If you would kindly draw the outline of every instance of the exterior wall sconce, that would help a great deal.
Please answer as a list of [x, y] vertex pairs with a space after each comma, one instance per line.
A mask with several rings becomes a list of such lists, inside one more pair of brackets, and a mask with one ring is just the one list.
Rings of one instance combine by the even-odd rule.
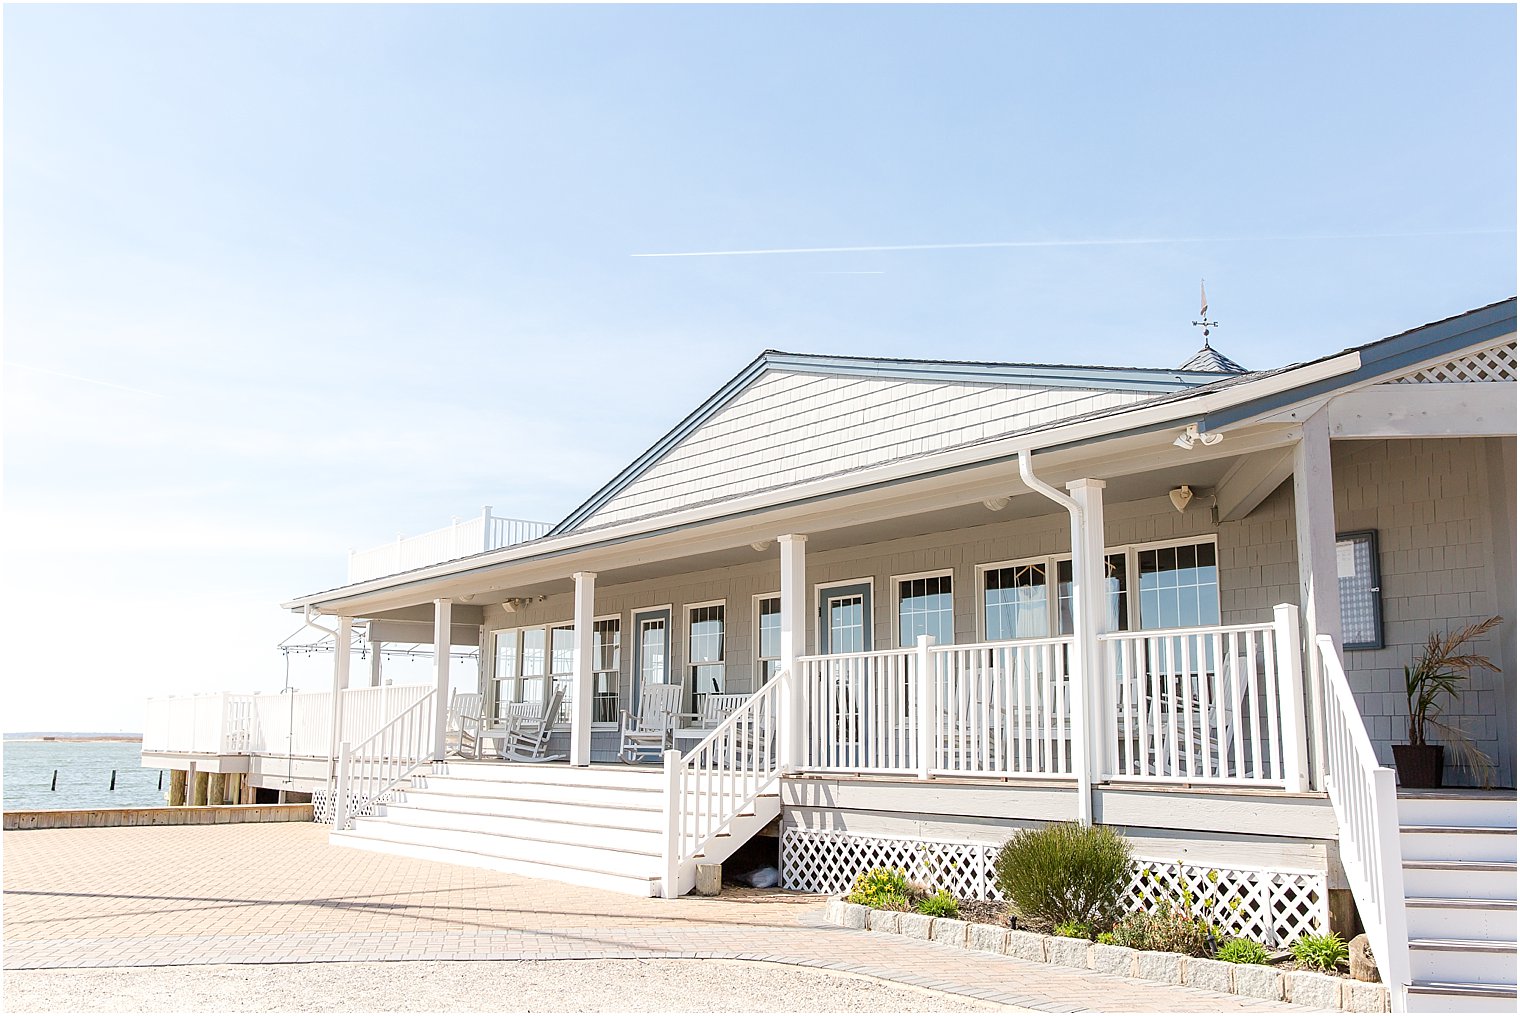
[[1223, 440], [1224, 435], [1216, 433], [1200, 433], [1198, 423], [1192, 423], [1172, 442], [1175, 446], [1185, 450], [1191, 450], [1199, 442], [1206, 446], [1214, 446]]
[[1169, 497], [1174, 507], [1181, 513], [1185, 513], [1194, 495], [1189, 485], [1183, 485], [1173, 489], [1169, 493]]
[[1003, 510], [1008, 504], [1010, 500], [1008, 496], [997, 496], [984, 499], [982, 503], [989, 511], [995, 512]]

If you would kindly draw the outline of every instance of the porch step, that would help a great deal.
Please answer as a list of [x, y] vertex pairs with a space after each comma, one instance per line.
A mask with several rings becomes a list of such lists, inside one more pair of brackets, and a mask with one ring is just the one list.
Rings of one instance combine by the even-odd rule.
[[1463, 939], [1433, 939], [1411, 938], [1409, 942], [1411, 973], [1415, 981], [1434, 981], [1439, 980], [1491, 985], [1514, 990], [1516, 973], [1516, 946], [1513, 941], [1502, 943]]
[[[452, 785], [435, 781], [426, 788], [414, 787], [397, 793], [397, 804], [429, 810], [464, 812], [513, 818], [598, 825], [610, 824], [623, 828], [657, 831], [663, 828], [663, 799], [652, 795], [649, 801], [638, 800], [619, 803], [616, 807], [517, 797], [486, 796], [479, 793], [459, 793]], [[615, 821], [609, 822], [609, 815], [615, 816]]]
[[[522, 817], [496, 812], [457, 809], [443, 810], [422, 806], [410, 801], [387, 805], [381, 817], [389, 822], [406, 826], [481, 833], [511, 840], [576, 847], [587, 847], [659, 858], [663, 846], [664, 834], [661, 828], [631, 828], [616, 821], [620, 812], [605, 808], [598, 823], [566, 818]], [[488, 806], [494, 804], [505, 806], [512, 802], [484, 802]]]
[[1514, 987], [1454, 981], [1417, 981], [1409, 987], [1409, 1011], [1424, 1013], [1447, 1012], [1474, 1013], [1514, 1013], [1516, 1009], [1516, 991]]
[[1512, 827], [1429, 825], [1402, 825], [1400, 831], [1400, 846], [1404, 860], [1444, 860], [1456, 855], [1467, 861], [1516, 862], [1516, 830]]
[[653, 875], [633, 875], [565, 866], [496, 854], [480, 853], [462, 847], [440, 847], [427, 844], [379, 838], [355, 831], [330, 834], [332, 844], [427, 860], [485, 869], [526, 877], [579, 885], [642, 897], [659, 896], [660, 879]]
[[619, 788], [660, 790], [663, 786], [663, 770], [657, 767], [600, 765], [588, 767], [576, 767], [563, 764], [539, 764], [496, 761], [464, 761], [453, 759], [443, 762], [436, 775], [509, 784], [519, 787], [530, 785], [561, 786], [595, 786]]
[[1516, 902], [1506, 901], [1414, 897], [1406, 899], [1406, 922], [1410, 938], [1441, 939], [1473, 938], [1483, 941], [1514, 944], [1516, 940]]
[[475, 855], [624, 877], [657, 878], [660, 863], [658, 854], [613, 849], [563, 842], [552, 839], [525, 839], [453, 826], [433, 826], [404, 823], [385, 818], [364, 817], [355, 820], [352, 834], [379, 841], [447, 849]]
[[1437, 860], [1412, 860], [1404, 863], [1405, 898], [1461, 898], [1511, 902], [1516, 902], [1516, 864], [1512, 862]]
[[1450, 790], [1446, 791], [1401, 791], [1396, 803], [1401, 826], [1421, 826], [1503, 828], [1514, 830], [1516, 826], [1516, 801], [1513, 793]]
[[519, 783], [471, 775], [430, 775], [414, 777], [410, 785], [417, 790], [440, 790], [456, 795], [495, 799], [569, 804], [603, 808], [619, 808], [630, 805], [649, 807], [663, 807], [663, 794], [660, 786], [638, 787], [617, 786], [600, 783], [573, 784], [531, 781]]

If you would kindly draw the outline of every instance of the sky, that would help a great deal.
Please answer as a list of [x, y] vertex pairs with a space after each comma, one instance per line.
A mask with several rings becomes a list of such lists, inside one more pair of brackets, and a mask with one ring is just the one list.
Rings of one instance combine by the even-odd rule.
[[[6, 6], [4, 16], [3, 619], [4, 729], [138, 730], [148, 694], [278, 689], [286, 677], [276, 644], [300, 626], [279, 602], [344, 581], [347, 553], [480, 511], [555, 522], [763, 350], [1175, 367], [1195, 352], [1199, 281], [1206, 278], [1217, 347], [1252, 369], [1309, 359], [1510, 296], [1516, 291], [1516, 16], [1513, 7], [176, 7]], [[321, 688], [329, 664], [305, 660], [292, 682]], [[795, 253], [636, 256], [783, 249]]]

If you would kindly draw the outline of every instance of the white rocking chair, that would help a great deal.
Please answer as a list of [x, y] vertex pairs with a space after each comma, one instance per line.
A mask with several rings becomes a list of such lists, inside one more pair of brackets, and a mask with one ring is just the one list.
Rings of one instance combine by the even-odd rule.
[[524, 719], [518, 722], [511, 731], [500, 738], [503, 744], [500, 756], [507, 760], [526, 762], [546, 762], [564, 760], [566, 755], [548, 755], [548, 744], [553, 727], [558, 717], [564, 696], [563, 688], [554, 688], [548, 700], [543, 704], [536, 717]]
[[639, 762], [646, 753], [652, 755], [654, 760], [658, 760], [662, 752], [671, 747], [673, 729], [680, 712], [682, 686], [674, 684], [647, 684], [641, 690], [639, 708], [636, 716], [625, 709], [621, 711], [621, 744], [619, 756], [624, 762], [631, 764]]
[[450, 699], [445, 740], [447, 745], [452, 738], [452, 746], [448, 752], [464, 756], [467, 745], [478, 753], [479, 736], [484, 724], [482, 709], [484, 696], [478, 693], [453, 692]]

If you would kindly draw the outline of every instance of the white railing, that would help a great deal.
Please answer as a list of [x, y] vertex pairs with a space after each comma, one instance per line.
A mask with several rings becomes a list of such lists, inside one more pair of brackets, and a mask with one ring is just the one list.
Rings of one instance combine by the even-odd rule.
[[357, 744], [345, 741], [340, 746], [336, 778], [336, 789], [332, 799], [334, 830], [347, 829], [352, 817], [373, 814], [376, 807], [394, 787], [434, 757], [434, 712], [437, 702], [436, 689], [428, 689], [425, 695]]
[[808, 770], [856, 772], [917, 772], [925, 755], [920, 735], [925, 729], [922, 706], [924, 691], [919, 680], [918, 653], [914, 648], [896, 650], [803, 657], [798, 660], [798, 684], [802, 707], [802, 766]]
[[[206, 754], [247, 754], [332, 758], [332, 695], [331, 691], [256, 694], [217, 693], [148, 699], [144, 731], [143, 750]], [[377, 729], [400, 710], [409, 707], [431, 691], [430, 685], [398, 685], [347, 689], [342, 694], [342, 731], [365, 732]]]
[[395, 541], [362, 551], [351, 551], [349, 557], [348, 582], [358, 582], [509, 546], [540, 538], [552, 528], [553, 524], [494, 516], [488, 505], [479, 515], [467, 520], [456, 519], [448, 526], [411, 537], [398, 536]]
[[1064, 777], [1073, 776], [1071, 695], [1069, 665], [1072, 642], [1068, 637], [936, 647], [928, 648], [931, 682], [927, 722], [932, 734], [931, 774], [949, 775]]
[[1327, 789], [1338, 826], [1341, 859], [1379, 969], [1389, 989], [1393, 1011], [1404, 1011], [1405, 993], [1412, 976], [1409, 956], [1395, 772], [1379, 764], [1333, 641], [1322, 635], [1316, 643], [1325, 694], [1325, 732]]
[[1100, 715], [1106, 715], [1111, 725], [1106, 732], [1107, 779], [1268, 786], [1301, 791], [1307, 789], [1303, 686], [1295, 608], [1280, 608], [1274, 623], [1117, 633], [1101, 636], [1106, 677]]
[[143, 750], [224, 755], [245, 753], [248, 749], [252, 719], [252, 696], [218, 692], [205, 694], [148, 699], [144, 727]]
[[666, 828], [664, 896], [677, 895], [681, 871], [755, 802], [759, 796], [775, 788], [782, 773], [777, 740], [781, 718], [781, 689], [788, 676], [784, 670], [772, 678], [683, 757], [677, 750], [664, 753]]

